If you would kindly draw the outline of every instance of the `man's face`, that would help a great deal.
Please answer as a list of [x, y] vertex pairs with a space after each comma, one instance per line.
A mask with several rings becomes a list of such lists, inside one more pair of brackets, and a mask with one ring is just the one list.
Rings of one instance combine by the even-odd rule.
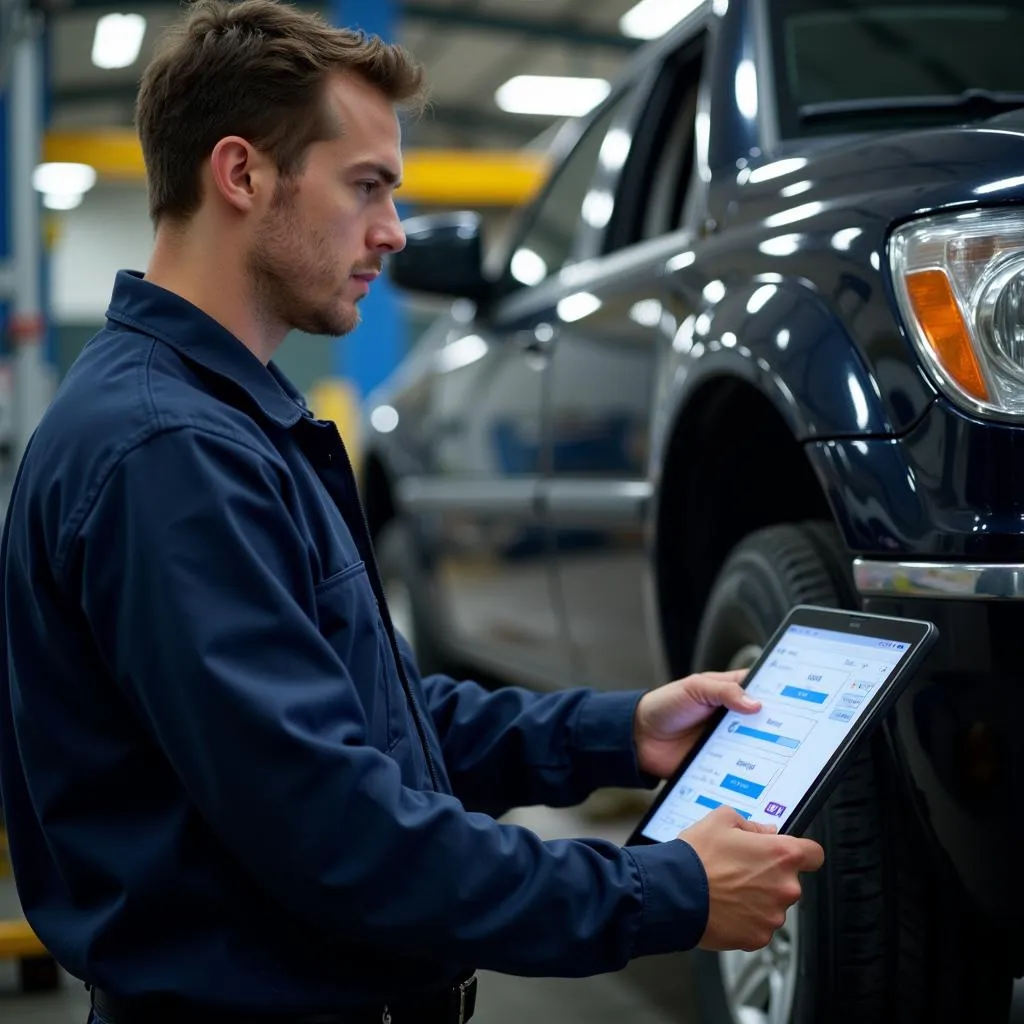
[[402, 249], [406, 242], [394, 204], [393, 191], [401, 176], [400, 132], [395, 112], [385, 96], [356, 76], [336, 75], [327, 82], [326, 101], [343, 128], [339, 137], [310, 146], [302, 172], [291, 179], [281, 179], [271, 203], [256, 225], [248, 260], [249, 270], [261, 309], [265, 316], [307, 333], [340, 336], [352, 331], [360, 322], [356, 304], [367, 294], [374, 278], [381, 272], [384, 256]]

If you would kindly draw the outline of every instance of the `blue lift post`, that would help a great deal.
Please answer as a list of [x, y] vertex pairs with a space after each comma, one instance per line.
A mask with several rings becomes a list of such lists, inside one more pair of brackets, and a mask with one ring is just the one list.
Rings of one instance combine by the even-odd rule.
[[[40, 199], [32, 187], [32, 173], [40, 158], [43, 111], [42, 36], [39, 16], [20, 9], [12, 20], [12, 38], [2, 39], [5, 75], [0, 80], [0, 263], [3, 269], [0, 291], [0, 357], [6, 390], [5, 403], [13, 407], [13, 415], [5, 415], [3, 442], [11, 447], [2, 460], [4, 473], [0, 476], [0, 521], [5, 513], [13, 471], [48, 399], [46, 360], [43, 353], [45, 328], [42, 282], [43, 264]], [[5, 838], [0, 817], [0, 959], [18, 960], [21, 986], [25, 991], [55, 988], [59, 983], [59, 970], [22, 915], [7, 863]]]
[[44, 82], [42, 61], [43, 41], [41, 15], [18, 5], [10, 10], [3, 26], [4, 36], [0, 41], [0, 86], [3, 110], [0, 116], [0, 186], [0, 247], [4, 258], [0, 292], [0, 407], [0, 442], [3, 446], [0, 474], [0, 517], [4, 514], [14, 470], [49, 398], [42, 285], [43, 269], [41, 202], [32, 185], [33, 172], [41, 157]]
[[[331, 363], [336, 393], [330, 404], [332, 412], [336, 410], [343, 435], [358, 455], [358, 407], [365, 397], [393, 371], [404, 353], [406, 337], [406, 324], [401, 301], [386, 275], [381, 275], [360, 304], [362, 323], [350, 336], [332, 342], [334, 349]], [[330, 17], [335, 25], [359, 29], [388, 41], [394, 41], [398, 9], [397, 0], [331, 0]]]
[[33, 171], [41, 160], [43, 124], [45, 114], [44, 41], [42, 18], [37, 12], [26, 11], [13, 45], [8, 115], [10, 229], [13, 259], [13, 292], [6, 334], [12, 345], [14, 429], [14, 459], [19, 460], [52, 395], [52, 378], [46, 343], [48, 327], [44, 300], [44, 255], [42, 234], [41, 199], [32, 186]]

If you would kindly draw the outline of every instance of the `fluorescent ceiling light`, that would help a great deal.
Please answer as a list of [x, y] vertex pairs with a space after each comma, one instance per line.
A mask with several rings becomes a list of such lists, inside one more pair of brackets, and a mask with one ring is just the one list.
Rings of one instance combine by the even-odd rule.
[[42, 163], [35, 168], [32, 175], [32, 184], [34, 189], [43, 194], [43, 203], [46, 208], [54, 210], [72, 210], [81, 204], [84, 194], [92, 188], [97, 178], [97, 172], [90, 165], [78, 163]]
[[642, 0], [638, 4], [624, 14], [619, 22], [620, 31], [626, 36], [642, 39], [654, 39], [662, 36], [686, 17], [702, 6], [704, 0]]
[[36, 167], [32, 176], [32, 185], [35, 190], [42, 193], [65, 194], [83, 194], [93, 187], [97, 178], [96, 170], [89, 165], [80, 163], [43, 163]]
[[606, 79], [548, 76], [521, 75], [512, 78], [497, 90], [495, 99], [499, 108], [509, 113], [571, 117], [585, 115], [604, 100], [610, 92], [611, 85]]
[[97, 21], [92, 50], [92, 61], [95, 66], [104, 69], [124, 68], [133, 64], [139, 55], [146, 28], [146, 20], [141, 14], [113, 14], [102, 15]]
[[47, 209], [65, 211], [77, 208], [81, 203], [83, 199], [83, 193], [44, 193], [43, 198], [43, 204]]

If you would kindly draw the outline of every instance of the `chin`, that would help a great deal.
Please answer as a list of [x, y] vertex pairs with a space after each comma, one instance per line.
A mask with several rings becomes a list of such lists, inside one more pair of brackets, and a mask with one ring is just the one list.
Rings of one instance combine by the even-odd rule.
[[332, 326], [334, 328], [331, 333], [336, 337], [340, 337], [348, 334], [355, 330], [360, 324], [362, 319], [358, 310], [353, 306], [342, 309], [334, 314]]

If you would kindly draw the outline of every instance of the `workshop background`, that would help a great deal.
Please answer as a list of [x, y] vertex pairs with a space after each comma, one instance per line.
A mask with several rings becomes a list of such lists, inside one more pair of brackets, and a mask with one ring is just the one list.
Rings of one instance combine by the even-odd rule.
[[[152, 242], [141, 155], [131, 122], [137, 83], [162, 29], [181, 12], [175, 2], [112, 5], [98, 0], [0, 0], [0, 521], [19, 456], [57, 384], [87, 339], [101, 326], [116, 269], [145, 267]], [[545, 174], [545, 149], [565, 117], [584, 114], [600, 102], [624, 64], [645, 40], [658, 38], [699, 4], [694, 0], [337, 0], [319, 11], [333, 23], [359, 27], [406, 45], [428, 68], [432, 100], [429, 111], [405, 125], [406, 181], [401, 193], [403, 215], [470, 208], [483, 212], [488, 242], [499, 238], [511, 211], [531, 198]], [[363, 306], [363, 325], [345, 340], [290, 335], [276, 361], [306, 394], [317, 414], [336, 420], [358, 460], [360, 400], [387, 376], [442, 306], [398, 294], [382, 277]], [[518, 1022], [684, 1024], [694, 1019], [686, 957], [639, 960], [621, 974], [577, 981], [483, 977], [478, 1019], [483, 1024]], [[12, 1024], [85, 1024], [89, 998], [80, 983], [56, 972], [20, 916], [0, 834], [0, 1021]], [[516, 817], [545, 837], [598, 834], [624, 840], [635, 817], [609, 817], [600, 806], [567, 813], [530, 808]]]

